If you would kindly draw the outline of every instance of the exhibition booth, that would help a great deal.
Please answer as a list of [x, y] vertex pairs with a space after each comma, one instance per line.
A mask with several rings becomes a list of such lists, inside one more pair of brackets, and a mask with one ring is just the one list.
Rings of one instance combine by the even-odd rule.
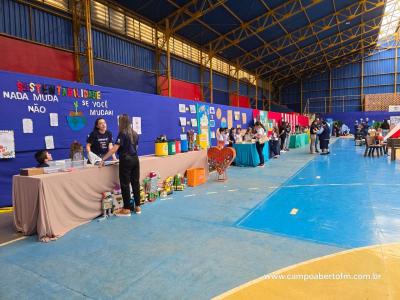
[[[85, 160], [80, 166], [70, 164], [70, 145], [75, 141], [85, 146], [87, 137], [93, 129], [95, 120], [100, 117], [104, 118], [114, 141], [118, 131], [118, 115], [127, 114], [132, 118], [132, 126], [139, 135], [140, 176], [142, 181], [157, 178], [156, 192], [166, 191], [165, 182], [178, 175], [182, 177], [191, 169], [201, 169], [206, 181], [208, 172], [207, 149], [217, 144], [217, 129], [221, 127], [247, 129], [258, 118], [266, 127], [268, 131], [284, 120], [291, 123], [294, 129], [298, 126], [308, 126], [308, 118], [294, 113], [278, 113], [171, 98], [156, 95], [85, 84], [10, 72], [0, 72], [0, 99], [2, 106], [0, 121], [0, 206], [14, 206], [16, 228], [26, 234], [33, 234], [37, 231], [39, 239], [44, 241], [58, 238], [74, 227], [89, 221], [101, 214], [102, 204], [102, 193], [113, 190], [118, 181], [118, 166], [113, 164], [100, 168], [87, 165]], [[45, 170], [39, 174], [33, 169], [26, 170], [19, 175], [20, 170], [37, 166], [34, 157], [35, 152], [44, 148], [51, 153], [55, 161], [67, 166]], [[247, 160], [243, 165], [256, 166], [257, 162], [254, 143], [235, 145], [237, 159]], [[156, 139], [161, 136], [167, 139], [162, 148]], [[264, 156], [268, 159], [268, 147], [264, 147]], [[294, 146], [298, 147], [297, 137], [293, 135], [295, 139]], [[251, 158], [243, 158], [247, 153], [251, 154]]]

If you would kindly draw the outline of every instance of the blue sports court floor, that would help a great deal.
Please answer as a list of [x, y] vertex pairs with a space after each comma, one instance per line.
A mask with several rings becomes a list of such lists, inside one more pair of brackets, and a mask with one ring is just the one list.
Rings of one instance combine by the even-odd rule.
[[343, 139], [332, 145], [332, 153], [328, 156], [318, 156], [307, 164], [295, 175], [278, 188], [275, 192], [238, 222], [238, 227], [276, 234], [344, 247], [359, 247], [373, 244], [400, 241], [400, 172], [399, 165], [389, 161], [387, 157], [363, 157], [364, 147], [355, 148], [353, 140]]
[[[230, 168], [228, 183], [217, 183], [212, 177], [207, 184], [175, 193], [169, 199], [145, 205], [142, 215], [125, 218], [115, 218], [102, 222], [93, 221], [74, 230], [55, 242], [41, 243], [33, 236], [0, 248], [0, 299], [85, 299], [209, 299], [241, 284], [281, 268], [313, 258], [338, 252], [349, 248], [373, 244], [400, 241], [400, 202], [395, 198], [399, 191], [399, 163], [392, 163], [385, 158], [363, 158], [361, 148], [356, 148], [351, 140], [338, 140], [332, 147], [331, 156], [311, 156], [306, 148], [292, 150], [277, 160], [269, 160], [264, 168]], [[293, 208], [298, 209], [297, 214], [290, 214]]]

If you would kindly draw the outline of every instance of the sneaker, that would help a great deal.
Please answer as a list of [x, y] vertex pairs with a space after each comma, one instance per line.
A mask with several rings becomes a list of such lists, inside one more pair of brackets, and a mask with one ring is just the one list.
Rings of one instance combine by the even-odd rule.
[[135, 206], [134, 211], [136, 214], [141, 214], [141, 210], [140, 206]]
[[259, 164], [258, 167], [264, 167], [264, 164]]
[[116, 212], [115, 213], [116, 216], [124, 217], [128, 217], [131, 216], [131, 213], [129, 209], [123, 209], [125, 208], [121, 209]]

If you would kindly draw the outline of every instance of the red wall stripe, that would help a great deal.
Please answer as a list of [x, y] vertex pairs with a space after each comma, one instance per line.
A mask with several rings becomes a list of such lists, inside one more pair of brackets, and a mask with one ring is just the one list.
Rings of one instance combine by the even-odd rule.
[[[200, 101], [201, 97], [201, 91], [200, 86], [196, 84], [174, 79], [171, 79], [171, 97], [190, 100]], [[164, 76], [160, 76], [161, 88], [161, 95], [166, 96], [168, 96], [168, 82]]]
[[74, 63], [73, 53], [56, 49], [3, 36], [0, 36], [0, 46], [1, 52], [0, 69], [8, 71], [37, 75], [73, 81], [75, 80]]

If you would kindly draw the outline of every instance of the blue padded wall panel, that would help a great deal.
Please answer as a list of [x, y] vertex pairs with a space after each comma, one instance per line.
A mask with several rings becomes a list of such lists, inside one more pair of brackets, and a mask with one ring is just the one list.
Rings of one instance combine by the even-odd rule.
[[29, 8], [25, 5], [9, 0], [0, 0], [0, 32], [10, 35], [25, 39], [33, 39], [30, 32], [29, 15]]
[[214, 89], [213, 98], [215, 104], [228, 105], [229, 105], [229, 93], [227, 92], [221, 91]]
[[[98, 85], [124, 89], [128, 90], [137, 91], [153, 94], [156, 94], [156, 78], [155, 74], [154, 74], [139, 70], [99, 60], [95, 60], [94, 62], [95, 84]], [[86, 83], [89, 80], [86, 78]]]

